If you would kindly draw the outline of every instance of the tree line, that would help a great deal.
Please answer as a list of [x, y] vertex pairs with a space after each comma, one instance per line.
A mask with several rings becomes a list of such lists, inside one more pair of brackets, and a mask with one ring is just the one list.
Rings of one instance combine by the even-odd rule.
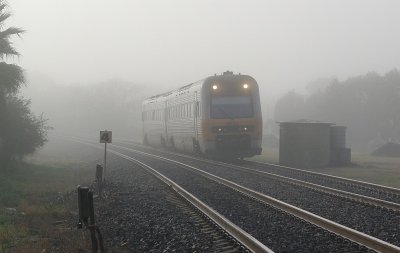
[[47, 130], [46, 121], [42, 116], [37, 117], [30, 111], [30, 101], [18, 96], [18, 93], [25, 80], [23, 70], [20, 66], [7, 62], [19, 56], [18, 51], [13, 47], [11, 38], [23, 34], [24, 30], [20, 28], [12, 27], [5, 28], [5, 22], [11, 15], [7, 10], [8, 6], [4, 0], [0, 0], [0, 169], [6, 168], [10, 162], [20, 159], [25, 155], [33, 152], [45, 143]]
[[335, 78], [329, 79], [320, 79], [310, 84], [308, 94], [302, 94], [292, 91], [283, 96], [277, 103], [275, 109], [275, 119], [278, 121], [288, 121], [300, 119], [309, 119], [332, 123], [347, 126], [347, 138], [348, 142], [351, 147], [361, 151], [370, 151], [387, 142], [400, 142], [400, 72], [395, 69], [383, 75], [371, 72], [364, 75], [350, 78], [344, 81], [339, 81]]
[[[32, 109], [37, 112], [45, 111], [48, 118], [49, 116], [49, 124], [54, 128], [51, 135], [64, 135], [82, 137], [89, 137], [98, 138], [100, 130], [112, 130], [114, 138], [136, 139], [141, 140], [142, 125], [141, 122], [141, 101], [146, 97], [152, 94], [148, 88], [142, 85], [116, 79], [83, 85], [81, 84], [62, 85], [56, 84], [52, 81], [33, 74], [28, 73], [27, 77], [32, 88], [25, 89], [25, 94], [33, 99]], [[46, 90], [45, 95], [41, 90]]]

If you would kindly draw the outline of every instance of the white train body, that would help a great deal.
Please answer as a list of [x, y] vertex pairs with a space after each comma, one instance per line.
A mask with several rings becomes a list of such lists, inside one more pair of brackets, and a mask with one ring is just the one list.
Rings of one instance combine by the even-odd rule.
[[258, 85], [252, 77], [245, 75], [234, 75], [230, 72], [226, 72], [222, 75], [209, 77], [205, 79], [166, 93], [151, 97], [143, 101], [142, 106], [143, 134], [143, 143], [151, 146], [171, 148], [183, 152], [201, 153], [212, 156], [249, 157], [261, 153], [262, 123]]

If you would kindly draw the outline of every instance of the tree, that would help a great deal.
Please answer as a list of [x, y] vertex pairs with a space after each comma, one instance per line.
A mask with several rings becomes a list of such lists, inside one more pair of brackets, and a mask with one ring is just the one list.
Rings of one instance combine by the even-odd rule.
[[300, 94], [299, 94], [294, 91], [290, 91], [277, 101], [277, 103], [275, 107], [275, 120], [278, 121], [291, 121], [300, 119], [302, 117], [302, 113], [304, 106], [304, 97]]
[[10, 40], [12, 36], [16, 35], [20, 36], [24, 31], [24, 30], [14, 27], [10, 27], [4, 30], [4, 22], [12, 15], [8, 12], [6, 12], [7, 6], [4, 0], [0, 0], [0, 61], [0, 96], [4, 96], [10, 93], [16, 93], [20, 87], [24, 82], [23, 70], [18, 66], [14, 64], [8, 64], [4, 61], [8, 58], [11, 57], [19, 56], [19, 54], [13, 46]]
[[16, 35], [19, 36], [25, 31], [15, 27], [11, 27], [4, 29], [4, 22], [12, 15], [6, 11], [8, 6], [4, 0], [0, 0], [0, 168], [5, 167], [11, 161], [33, 152], [39, 147], [43, 145], [46, 140], [46, 134], [47, 130], [46, 121], [41, 117], [37, 117], [32, 114], [29, 107], [30, 101], [17, 97], [18, 90], [24, 83], [24, 76], [22, 68], [15, 64], [5, 62], [12, 57], [18, 57], [20, 53], [12, 46], [11, 37]]
[[[290, 93], [281, 98], [276, 105], [275, 116], [277, 120], [283, 120], [305, 118], [347, 126], [347, 140], [351, 147], [361, 151], [370, 151], [387, 142], [400, 142], [400, 72], [397, 70], [393, 70], [382, 76], [373, 72], [368, 73], [362, 76], [353, 77], [341, 82], [333, 79], [325, 89], [313, 89], [309, 95], [305, 96], [304, 102], [302, 106], [301, 96], [294, 93]], [[323, 87], [318, 84], [317, 87]]]

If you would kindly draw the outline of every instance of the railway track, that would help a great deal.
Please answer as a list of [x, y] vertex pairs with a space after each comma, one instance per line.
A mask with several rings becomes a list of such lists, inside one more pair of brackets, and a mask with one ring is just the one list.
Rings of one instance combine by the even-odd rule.
[[[174, 193], [169, 195], [169, 200], [179, 207], [192, 218], [196, 225], [200, 227], [201, 231], [213, 239], [213, 245], [218, 252], [227, 252], [231, 253], [238, 252], [259, 252], [272, 253], [273, 251], [246, 232], [237, 226], [214, 210], [174, 182], [160, 173], [156, 170], [142, 162], [136, 159], [113, 150], [109, 150], [109, 152], [119, 157], [134, 163], [142, 168], [168, 186]], [[79, 142], [88, 145], [98, 148], [100, 147], [85, 141], [79, 140]]]
[[[279, 201], [275, 203], [275, 208], [280, 208], [284, 210], [285, 214], [289, 213], [294, 216], [299, 217], [304, 221], [305, 220], [308, 222], [324, 228], [322, 231], [316, 232], [318, 235], [327, 233], [325, 229], [338, 235], [342, 238], [346, 238], [352, 241], [356, 242], [360, 245], [364, 245], [371, 249], [373, 249], [379, 252], [398, 252], [400, 249], [396, 246], [368, 235], [359, 232], [354, 230], [338, 224], [312, 214], [313, 213], [305, 212], [311, 214], [311, 216], [307, 217], [309, 215], [301, 216], [304, 215], [304, 211], [298, 208], [291, 207], [287, 210], [278, 205]], [[190, 168], [189, 170], [197, 170], [195, 173], [199, 174], [199, 171], [195, 168], [193, 166], [189, 166], [179, 162], [163, 157], [156, 156], [151, 154], [146, 154], [141, 151], [133, 151], [128, 148], [124, 147], [120, 147], [118, 148], [126, 151], [133, 152], [142, 157], [141, 160], [144, 157], [151, 157], [152, 160], [156, 159], [165, 161], [168, 163], [174, 164], [175, 168], [179, 164], [187, 169]], [[366, 251], [359, 248], [356, 250], [353, 249], [349, 252], [358, 251]], [[227, 187], [230, 183], [238, 186], [243, 187], [227, 180], [228, 184]], [[301, 213], [303, 213], [302, 215], [297, 214], [295, 210], [300, 210]], [[299, 245], [304, 245], [308, 243], [303, 241], [302, 241]], [[251, 192], [256, 192], [256, 195], [261, 193], [259, 193], [250, 189], [247, 189]], [[210, 175], [206, 176], [207, 172], [203, 172], [203, 176], [209, 177]], [[220, 179], [223, 181], [219, 181], [218, 184], [223, 184], [224, 179]], [[289, 225], [293, 225], [295, 221], [291, 221]], [[335, 241], [334, 239], [330, 239], [330, 242]], [[168, 174], [169, 170], [166, 170], [165, 173]], [[350, 247], [348, 242], [346, 248]], [[264, 198], [263, 203], [267, 203]], [[314, 236], [311, 236], [306, 239], [312, 238]], [[308, 226], [303, 224], [302, 226], [306, 227]], [[236, 193], [239, 189], [235, 189]], [[248, 192], [241, 194], [249, 194]], [[258, 198], [253, 196], [250, 198]], [[291, 243], [293, 243], [293, 239], [291, 239]], [[212, 178], [216, 176], [211, 175]], [[240, 222], [238, 223], [234, 222], [237, 224], [241, 224]], [[211, 179], [215, 181], [215, 178]], [[268, 205], [272, 205], [269, 202]], [[313, 216], [315, 218], [309, 218]], [[307, 250], [303, 250], [305, 253]], [[345, 250], [341, 251], [345, 253]], [[231, 185], [228, 187], [233, 187]], [[281, 202], [285, 205], [287, 204]], [[229, 216], [231, 214], [228, 214], [228, 218]], [[334, 247], [337, 248], [337, 245]], [[327, 222], [327, 224], [323, 223]], [[313, 250], [307, 249], [313, 251], [314, 247]], [[257, 229], [254, 230], [257, 231]], [[187, 186], [190, 187], [192, 186]], [[265, 194], [260, 194], [263, 195]], [[300, 225], [295, 225], [298, 226]]]
[[371, 183], [367, 182], [335, 176], [325, 174], [311, 171], [288, 167], [274, 164], [249, 161], [245, 161], [242, 165], [249, 168], [253, 168], [259, 170], [293, 178], [314, 183], [322, 184], [328, 187], [332, 187], [346, 191], [353, 192], [357, 194], [379, 199], [385, 200], [389, 202], [400, 203], [400, 189]]
[[[380, 206], [380, 199], [372, 205], [368, 203], [371, 199], [367, 198], [367, 202], [363, 200], [364, 197], [349, 199], [329, 194], [325, 194], [323, 191], [313, 192], [315, 189], [303, 190], [304, 187], [293, 185], [288, 187], [286, 183], [279, 184], [277, 180], [264, 178], [258, 175], [251, 175], [250, 171], [246, 170], [240, 169], [241, 173], [234, 171], [235, 166], [223, 163], [207, 160], [203, 163], [208, 165], [201, 166], [199, 162], [194, 162], [191, 160], [199, 161], [198, 159], [179, 154], [173, 154], [169, 153], [170, 157], [203, 169], [204, 170], [228, 179], [252, 189], [264, 193], [321, 216], [375, 237], [396, 245], [400, 245], [399, 231], [400, 215], [398, 211], [393, 211], [384, 207]], [[128, 152], [131, 149], [123, 147]], [[177, 157], [186, 157], [183, 159], [177, 159]], [[157, 149], [153, 151], [160, 153]]]
[[[335, 189], [369, 197], [386, 201], [400, 204], [400, 189], [398, 188], [380, 185], [368, 182], [335, 176], [311, 171], [273, 164], [245, 160], [240, 162], [238, 159], [237, 163], [229, 163], [229, 164], [262, 171], [279, 176], [286, 177], [320, 185]], [[137, 142], [131, 141], [130, 142], [122, 141], [121, 144], [134, 146], [140, 148], [150, 149], [147, 147]], [[194, 159], [199, 158], [193, 156], [180, 154], [183, 156], [190, 157]], [[163, 150], [163, 153], [172, 153], [172, 152]], [[157, 149], [150, 148], [151, 151]], [[173, 154], [178, 155], [178, 152]]]
[[[389, 244], [380, 240], [378, 240], [375, 238], [370, 237], [366, 235], [359, 235], [363, 233], [359, 233], [356, 231], [352, 231], [351, 233], [354, 233], [351, 237], [350, 239], [359, 243], [363, 245], [367, 245], [369, 247], [374, 249], [375, 250], [384, 252], [397, 252], [398, 248], [395, 246]], [[325, 219], [316, 219], [320, 221], [318, 222], [315, 219], [314, 222], [311, 218], [307, 217], [309, 218], [302, 217], [302, 219], [308, 220], [307, 221], [320, 226], [327, 227], [326, 223], [325, 225], [320, 224], [318, 223]], [[344, 234], [348, 233], [350, 232], [343, 232], [337, 231], [331, 228], [329, 230], [335, 233], [343, 235]], [[384, 248], [386, 249], [379, 248], [382, 247], [390, 247], [388, 248], [395, 247], [390, 251], [391, 250]], [[340, 227], [340, 230], [344, 227], [337, 224], [335, 229]], [[368, 240], [374, 241], [369, 243], [371, 243], [371, 245], [363, 241], [365, 240], [370, 241]], [[373, 245], [372, 244], [380, 244], [381, 242], [382, 244], [383, 245], [377, 247]], [[354, 239], [358, 236], [361, 236], [357, 239]], [[157, 158], [160, 159], [166, 159], [164, 158]], [[346, 231], [347, 231], [347, 228], [344, 228]], [[170, 161], [168, 162], [172, 162], [174, 161]], [[316, 217], [314, 216], [312, 215], [312, 217]], [[294, 215], [296, 214], [291, 213]], [[330, 222], [327, 223], [331, 224]], [[328, 227], [331, 226], [330, 224]], [[357, 236], [353, 235], [356, 234]], [[381, 246], [384, 245], [387, 245], [385, 246]], [[205, 172], [204, 172], [204, 173], [208, 174]], [[248, 194], [250, 193], [245, 193]]]
[[[368, 189], [372, 189], [374, 191], [379, 191], [383, 192], [384, 189], [388, 189], [385, 195], [393, 195], [397, 190], [400, 195], [400, 189], [394, 188], [353, 180], [307, 171], [275, 165], [244, 161], [245, 165], [242, 166], [235, 164], [220, 162], [192, 156], [176, 153], [151, 149], [153, 152], [157, 152], [163, 155], [168, 155], [202, 162], [210, 164], [214, 166], [221, 166], [226, 168], [239, 170], [286, 183], [303, 187], [328, 194], [349, 199], [358, 202], [370, 204], [379, 207], [385, 208], [399, 212], [400, 212], [400, 203], [398, 203], [353, 192], [335, 188], [335, 185], [326, 186], [322, 183], [327, 180], [339, 180], [341, 185], [343, 182], [354, 183], [360, 185], [367, 185]], [[299, 173], [309, 174], [313, 175], [315, 174], [319, 177], [323, 177], [321, 185], [317, 180], [313, 180], [313, 182], [306, 181], [299, 179], [269, 172], [262, 166], [260, 170], [260, 165], [277, 166], [275, 167], [282, 168], [280, 167], [291, 169]], [[257, 164], [258, 168], [244, 167], [248, 164]], [[127, 148], [123, 146], [118, 146], [121, 148]], [[138, 147], [143, 148], [140, 144]]]

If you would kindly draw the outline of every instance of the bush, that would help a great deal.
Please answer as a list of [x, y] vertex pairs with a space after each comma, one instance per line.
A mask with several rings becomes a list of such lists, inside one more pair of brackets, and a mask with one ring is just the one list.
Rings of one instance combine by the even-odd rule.
[[20, 159], [25, 155], [32, 153], [38, 148], [44, 145], [46, 141], [48, 126], [46, 125], [46, 121], [42, 116], [38, 117], [34, 116], [29, 108], [30, 104], [30, 101], [13, 95], [4, 97], [2, 113], [1, 117], [2, 121], [2, 131], [0, 134], [1, 141], [0, 150], [0, 164], [6, 166], [11, 161]]

